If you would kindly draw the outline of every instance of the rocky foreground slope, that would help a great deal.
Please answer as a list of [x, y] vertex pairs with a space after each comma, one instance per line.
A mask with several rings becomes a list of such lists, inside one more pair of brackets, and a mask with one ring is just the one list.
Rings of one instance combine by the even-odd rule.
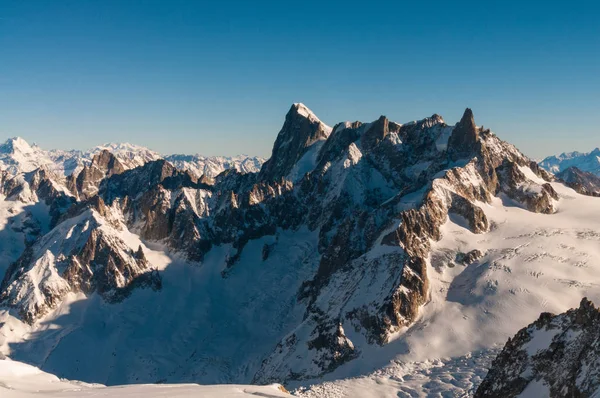
[[600, 178], [594, 174], [589, 172], [583, 171], [574, 166], [572, 166], [556, 174], [557, 179], [558, 178], [568, 186], [580, 193], [585, 195], [596, 196], [600, 196]]
[[[477, 126], [470, 108], [456, 125], [449, 125], [438, 115], [401, 125], [382, 117], [370, 123], [344, 122], [329, 128], [301, 103], [292, 105], [275, 142], [271, 157], [257, 173], [243, 173], [231, 168], [212, 179], [202, 179], [160, 158], [131, 169], [109, 150], [102, 150], [75, 175], [62, 177], [43, 165], [28, 173], [2, 173], [1, 188], [7, 215], [6, 226], [15, 238], [24, 240], [22, 253], [15, 253], [0, 285], [0, 303], [6, 310], [1, 318], [8, 337], [0, 345], [7, 354], [23, 356], [71, 378], [110, 383], [168, 380], [197, 381], [291, 382], [319, 378], [362, 356], [371, 347], [389, 345], [398, 334], [415, 324], [430, 297], [432, 245], [443, 237], [442, 228], [451, 219], [473, 234], [483, 236], [497, 227], [485, 213], [494, 202], [532, 214], [554, 214], [560, 197], [551, 183], [554, 177], [488, 130]], [[64, 364], [64, 357], [82, 359], [85, 355], [73, 346], [85, 346], [88, 354], [97, 347], [97, 365]], [[470, 251], [458, 261], [467, 267], [484, 254]], [[89, 341], [91, 330], [106, 330], [105, 338]], [[63, 333], [47, 327], [60, 314]], [[142, 344], [135, 334], [141, 324], [149, 336]], [[29, 331], [36, 331], [34, 340], [23, 338]], [[152, 343], [159, 335], [164, 338], [160, 347]]]
[[579, 307], [558, 315], [543, 313], [535, 322], [519, 331], [513, 338], [509, 339], [502, 351], [493, 362], [490, 370], [475, 394], [476, 398], [491, 397], [515, 397], [520, 396], [537, 397], [592, 397], [600, 391], [600, 311], [585, 297]]

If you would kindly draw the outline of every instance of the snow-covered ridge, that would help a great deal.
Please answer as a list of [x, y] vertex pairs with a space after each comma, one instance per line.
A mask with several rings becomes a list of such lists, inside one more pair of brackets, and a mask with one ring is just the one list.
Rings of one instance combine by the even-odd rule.
[[[308, 119], [312, 122], [320, 123], [324, 123], [315, 115], [315, 113], [302, 103], [294, 103], [293, 105], [297, 110], [298, 114], [302, 115]], [[330, 132], [331, 129], [332, 128], [326, 125], [325, 124]]]
[[76, 175], [86, 166], [90, 165], [93, 157], [104, 150], [109, 151], [121, 162], [125, 169], [129, 169], [141, 166], [149, 162], [163, 158], [170, 161], [178, 168], [191, 173], [198, 178], [203, 175], [213, 178], [227, 169], [235, 169], [240, 172], [245, 173], [258, 172], [266, 159], [244, 155], [229, 157], [221, 156], [185, 155], [162, 155], [157, 152], [142, 146], [129, 143], [107, 143], [84, 151], [78, 150], [61, 150], [57, 149], [45, 150], [35, 145], [29, 145], [23, 138], [15, 137], [8, 140], [0, 146], [0, 170], [6, 170], [14, 175], [32, 171], [43, 166], [60, 176]]
[[597, 148], [592, 151], [585, 153], [575, 151], [547, 157], [540, 162], [539, 161], [540, 166], [549, 171], [556, 174], [565, 170], [571, 167], [576, 167], [583, 171], [592, 173], [600, 176], [600, 148]]
[[194, 175], [199, 177], [203, 175], [207, 177], [213, 178], [228, 169], [234, 169], [242, 173], [257, 173], [266, 159], [259, 157], [254, 157], [246, 155], [240, 155], [231, 157], [219, 156], [205, 156], [198, 154], [192, 155], [173, 154], [164, 157], [179, 169], [191, 172]]
[[174, 398], [194, 397], [213, 398], [239, 398], [260, 396], [273, 398], [290, 396], [281, 385], [258, 386], [244, 385], [217, 385], [205, 386], [190, 384], [173, 385], [165, 384], [120, 386], [108, 387], [98, 384], [91, 384], [60, 379], [54, 375], [41, 371], [37, 368], [20, 362], [0, 359], [0, 395], [4, 398], [32, 398], [36, 397], [73, 398], [96, 397], [100, 396], [110, 398], [161, 398], [165, 397]]

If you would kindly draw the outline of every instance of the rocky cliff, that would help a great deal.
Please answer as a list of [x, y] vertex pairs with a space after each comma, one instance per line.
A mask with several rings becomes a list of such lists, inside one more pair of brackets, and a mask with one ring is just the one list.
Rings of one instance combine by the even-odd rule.
[[585, 297], [579, 307], [558, 315], [543, 313], [535, 322], [519, 331], [513, 338], [509, 339], [502, 351], [494, 361], [490, 370], [475, 394], [475, 398], [492, 397], [542, 396], [555, 397], [591, 397], [598, 393], [600, 388], [600, 311]]

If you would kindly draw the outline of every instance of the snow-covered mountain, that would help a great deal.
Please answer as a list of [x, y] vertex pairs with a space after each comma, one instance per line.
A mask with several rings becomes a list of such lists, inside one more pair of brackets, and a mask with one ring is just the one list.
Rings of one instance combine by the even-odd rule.
[[563, 153], [557, 156], [548, 156], [539, 163], [541, 167], [553, 173], [559, 173], [571, 167], [576, 167], [581, 170], [587, 172], [600, 176], [600, 148], [597, 148], [588, 153], [575, 152]]
[[165, 159], [172, 163], [177, 168], [184, 171], [188, 171], [196, 177], [207, 176], [205, 177], [213, 178], [224, 171], [230, 169], [234, 169], [243, 173], [254, 173], [258, 172], [265, 161], [264, 158], [241, 155], [233, 157], [216, 156], [188, 155], [175, 154], [166, 156]]
[[196, 178], [204, 177], [213, 178], [225, 170], [234, 169], [243, 173], [251, 173], [258, 172], [266, 159], [244, 155], [230, 157], [218, 156], [186, 155], [177, 154], [164, 156], [145, 147], [128, 143], [107, 143], [85, 151], [75, 150], [44, 150], [35, 145], [29, 145], [23, 138], [16, 137], [8, 140], [0, 146], [0, 170], [6, 170], [14, 175], [32, 171], [43, 166], [57, 175], [66, 177], [79, 174], [84, 168], [92, 163], [92, 159], [103, 151], [107, 151], [114, 155], [125, 169], [131, 169], [142, 166], [146, 163], [164, 158], [169, 161], [177, 168], [183, 171], [188, 171]]
[[101, 150], [77, 174], [63, 180], [42, 167], [28, 174], [2, 174], [1, 234], [17, 248], [0, 256], [0, 270], [6, 270], [0, 289], [0, 353], [40, 366], [44, 370], [70, 379], [109, 384], [172, 382], [227, 383], [283, 383], [302, 396], [357, 396], [410, 396], [442, 393], [473, 394], [502, 343], [544, 311], [563, 312], [585, 296], [598, 300], [600, 201], [575, 185], [569, 188], [489, 130], [477, 126], [470, 108], [456, 125], [449, 125], [438, 115], [401, 125], [383, 116], [372, 122], [341, 122], [330, 128], [303, 104], [293, 104], [273, 145], [272, 155], [256, 173], [243, 173], [232, 167], [207, 182], [161, 158], [131, 169], [109, 150]]
[[30, 172], [42, 166], [50, 167], [54, 167], [54, 162], [47, 152], [35, 145], [29, 145], [26, 141], [19, 137], [15, 137], [7, 140], [4, 144], [0, 145], [0, 169], [8, 172], [12, 174], [25, 173]]

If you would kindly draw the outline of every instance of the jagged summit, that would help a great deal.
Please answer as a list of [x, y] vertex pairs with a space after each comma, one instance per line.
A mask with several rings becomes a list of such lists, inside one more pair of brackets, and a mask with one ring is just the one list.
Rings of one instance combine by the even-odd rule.
[[556, 177], [573, 189], [582, 194], [593, 196], [600, 196], [600, 177], [595, 174], [583, 171], [574, 166], [572, 166], [556, 174]]
[[[139, 145], [128, 143], [108, 143], [94, 147], [88, 150], [45, 150], [34, 144], [30, 145], [27, 141], [20, 137], [13, 137], [0, 145], [0, 169], [5, 170], [14, 175], [30, 172], [43, 166], [53, 173], [66, 178], [71, 177], [75, 178], [85, 167], [90, 165], [94, 157], [104, 151], [108, 151], [116, 157], [125, 169], [129, 169], [141, 166], [148, 162], [164, 158], [163, 157], [160, 153]], [[168, 155], [164, 157], [178, 168], [184, 171], [188, 171], [198, 178], [202, 176], [213, 178], [225, 170], [233, 168], [243, 173], [257, 173], [266, 159], [242, 155], [230, 157], [220, 156], [204, 156], [198, 155]]]
[[479, 129], [475, 123], [473, 113], [470, 108], [467, 107], [461, 119], [454, 128], [448, 142], [448, 150], [451, 157], [456, 160], [456, 159], [468, 156], [472, 154], [479, 139]]
[[267, 180], [275, 180], [288, 175], [293, 170], [294, 166], [305, 154], [314, 145], [325, 141], [331, 133], [331, 128], [322, 122], [304, 105], [300, 103], [294, 103], [286, 115], [284, 124], [279, 132], [273, 147], [271, 158], [265, 162], [260, 171], [260, 178]]
[[305, 105], [302, 103], [293, 103], [288, 113], [295, 113], [299, 115], [307, 118], [312, 121], [322, 123], [320, 119], [316, 116], [316, 114]]

